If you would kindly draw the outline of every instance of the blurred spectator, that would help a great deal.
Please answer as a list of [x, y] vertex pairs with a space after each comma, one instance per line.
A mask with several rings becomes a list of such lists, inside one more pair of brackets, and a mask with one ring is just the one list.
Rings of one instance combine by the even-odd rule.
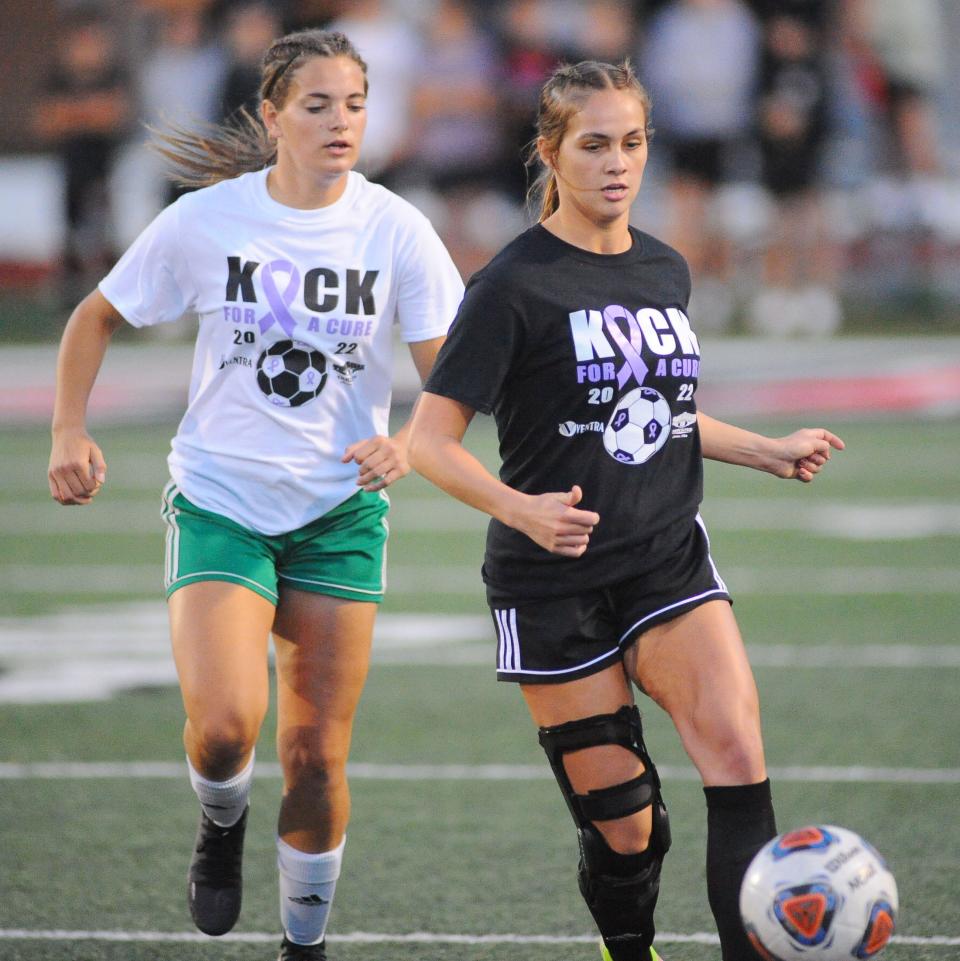
[[420, 176], [441, 189], [474, 182], [483, 187], [494, 175], [496, 164], [503, 154], [499, 130], [497, 89], [501, 72], [498, 53], [491, 37], [484, 33], [473, 18], [471, 5], [463, 0], [438, 0], [423, 38], [425, 49], [412, 94], [412, 120], [408, 159], [410, 167]]
[[756, 113], [756, 121], [762, 164], [762, 182], [775, 199], [776, 209], [766, 245], [763, 286], [749, 307], [747, 320], [753, 331], [780, 335], [833, 333], [839, 328], [843, 314], [836, 290], [840, 272], [839, 253], [827, 230], [820, 181], [823, 150], [827, 134], [828, 75], [827, 36], [833, 24], [834, 4], [829, 0], [749, 0], [764, 29]]
[[413, 116], [402, 182], [430, 188], [434, 196], [412, 195], [413, 201], [430, 209], [435, 225], [445, 224], [445, 242], [463, 272], [470, 273], [482, 266], [503, 243], [515, 224], [513, 217], [491, 216], [492, 210], [510, 202], [490, 194], [498, 185], [498, 172], [505, 153], [497, 92], [503, 72], [495, 41], [478, 23], [471, 4], [462, 0], [437, 0], [423, 37], [424, 53], [412, 95]]
[[64, 19], [53, 70], [47, 78], [33, 120], [34, 131], [42, 141], [54, 147], [62, 159], [65, 181], [65, 209], [66, 235], [61, 267], [64, 297], [70, 302], [112, 263], [114, 252], [108, 182], [117, 151], [133, 109], [127, 94], [128, 79], [118, 60], [116, 38], [108, 21], [100, 13], [80, 10]]
[[535, 133], [534, 120], [537, 112], [540, 88], [560, 57], [554, 49], [551, 33], [551, 17], [542, 0], [504, 0], [497, 9], [495, 22], [504, 65], [502, 90], [501, 120], [506, 151], [502, 164], [500, 182], [504, 190], [519, 202], [524, 199], [528, 185], [523, 157]]
[[[200, 124], [217, 122], [221, 115], [219, 99], [226, 70], [226, 55], [221, 45], [209, 37], [205, 13], [200, 5], [178, 4], [156, 11], [158, 38], [146, 55], [139, 72], [142, 121], [148, 126], [163, 128], [172, 125], [195, 127]], [[164, 201], [169, 203], [185, 191], [174, 184], [166, 183]]]
[[283, 27], [275, 5], [264, 0], [243, 0], [231, 5], [225, 12], [222, 33], [222, 38], [227, 50], [228, 62], [223, 82], [221, 110], [222, 118], [227, 118], [243, 107], [256, 116], [259, 108], [260, 63], [272, 40], [283, 33]]
[[[369, 127], [360, 169], [410, 196], [434, 221], [466, 274], [501, 244], [500, 232], [517, 233], [528, 182], [524, 165], [541, 83], [560, 60], [634, 58], [653, 96], [656, 136], [647, 178], [662, 189], [649, 192], [635, 214], [647, 229], [662, 230], [687, 257], [694, 277], [692, 308], [699, 329], [723, 331], [733, 310], [753, 331], [784, 334], [834, 331], [842, 321], [837, 291], [842, 281], [855, 320], [867, 298], [879, 303], [904, 294], [923, 312], [960, 300], [960, 185], [956, 171], [960, 20], [955, 0], [137, 0], [61, 0], [57, 62], [32, 113], [35, 135], [64, 159], [67, 231], [63, 275], [70, 278], [112, 259], [112, 237], [128, 244], [162, 205], [177, 196], [157, 156], [148, 156], [141, 127], [218, 121], [242, 105], [257, 110], [257, 64], [267, 42], [286, 29], [317, 26], [345, 31], [370, 63]], [[124, 11], [122, 43], [114, 42], [109, 24], [80, 10]], [[129, 51], [129, 77], [118, 63], [116, 50]]]
[[948, 25], [941, 0], [914, 0], [907, 5], [889, 0], [846, 0], [848, 49], [874, 134], [870, 147], [878, 176], [868, 190], [873, 229], [866, 244], [875, 249], [894, 248], [892, 233], [898, 233], [908, 247], [897, 257], [902, 266], [907, 261], [915, 283], [956, 291], [956, 250], [960, 237], [960, 185], [946, 168], [938, 112], [941, 96], [949, 89], [946, 47]]
[[939, 0], [847, 0], [855, 39], [862, 41], [859, 46], [861, 73], [874, 104], [884, 111], [894, 135], [897, 165], [905, 174], [921, 177], [940, 176], [942, 169], [933, 99], [946, 80], [946, 64], [943, 38], [945, 30]]
[[635, 48], [637, 28], [635, 4], [622, 0], [542, 0], [541, 5], [550, 24], [549, 38], [552, 46], [561, 58], [568, 61], [596, 60], [618, 62], [629, 56]]
[[411, 120], [413, 86], [418, 73], [423, 68], [422, 44], [417, 31], [410, 20], [402, 16], [386, 0], [358, 0], [345, 5], [346, 12], [330, 24], [328, 28], [344, 32], [367, 62], [369, 85], [367, 124], [358, 170], [378, 181], [388, 181], [393, 168], [405, 155]]
[[637, 23], [633, 4], [624, 0], [500, 0], [495, 9], [494, 22], [504, 62], [501, 115], [506, 147], [501, 173], [501, 185], [512, 196], [522, 200], [528, 189], [523, 159], [533, 138], [540, 87], [559, 61], [575, 62], [584, 59], [621, 60], [635, 48]]
[[732, 262], [729, 239], [719, 224], [711, 204], [721, 183], [743, 179], [748, 138], [754, 121], [752, 109], [759, 47], [759, 27], [748, 9], [738, 0], [674, 0], [651, 18], [640, 58], [642, 73], [652, 97], [658, 149], [668, 156], [666, 237], [689, 261], [693, 278], [692, 312], [700, 329], [720, 330], [727, 327], [735, 306], [729, 285]]
[[316, 28], [326, 28], [333, 19], [345, 13], [350, 5], [349, 0], [286, 0], [283, 4], [285, 29], [289, 31]]

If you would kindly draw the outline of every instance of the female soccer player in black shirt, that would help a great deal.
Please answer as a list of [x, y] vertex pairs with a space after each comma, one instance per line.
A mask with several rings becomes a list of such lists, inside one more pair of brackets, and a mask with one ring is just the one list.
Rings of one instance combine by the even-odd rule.
[[[415, 415], [409, 457], [417, 470], [453, 496], [491, 515], [483, 573], [499, 639], [498, 678], [518, 681], [579, 833], [579, 887], [602, 935], [604, 956], [613, 961], [655, 961], [653, 913], [670, 832], [656, 771], [645, 748], [631, 681], [669, 713], [703, 781], [708, 810], [708, 891], [726, 961], [751, 961], [756, 957], [740, 922], [737, 901], [741, 877], [752, 855], [776, 832], [762, 743], [756, 687], [725, 586], [711, 559], [706, 531], [699, 517], [703, 456], [810, 482], [843, 441], [824, 429], [805, 429], [775, 440], [717, 421], [695, 410], [700, 347], [686, 315], [691, 276], [677, 252], [628, 224], [629, 211], [640, 186], [648, 151], [649, 99], [628, 66], [589, 62], [559, 68], [542, 89], [536, 150], [542, 165], [542, 217], [473, 278]], [[461, 444], [475, 411], [495, 414], [503, 466], [496, 480]]]

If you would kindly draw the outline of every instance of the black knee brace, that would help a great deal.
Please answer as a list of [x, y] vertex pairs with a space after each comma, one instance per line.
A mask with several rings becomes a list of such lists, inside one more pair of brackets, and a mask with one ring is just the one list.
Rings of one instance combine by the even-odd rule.
[[[647, 961], [654, 934], [653, 914], [659, 891], [660, 867], [671, 842], [668, 815], [661, 796], [659, 776], [643, 742], [640, 714], [636, 706], [624, 706], [614, 714], [600, 715], [541, 729], [538, 735], [578, 830], [580, 853], [578, 880], [582, 895], [595, 920], [613, 961]], [[642, 774], [624, 783], [579, 794], [574, 791], [562, 759], [566, 753], [604, 744], [617, 744], [633, 752], [646, 767]], [[649, 847], [639, 854], [621, 854], [611, 849], [593, 822], [624, 818], [648, 807], [652, 807], [652, 828]]]

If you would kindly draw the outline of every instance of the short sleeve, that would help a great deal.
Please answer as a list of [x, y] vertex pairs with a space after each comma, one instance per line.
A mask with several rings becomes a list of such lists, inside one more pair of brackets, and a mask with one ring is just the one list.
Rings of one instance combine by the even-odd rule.
[[473, 278], [468, 285], [461, 305], [424, 388], [428, 392], [448, 397], [485, 414], [491, 413], [503, 390], [509, 374], [520, 352], [523, 340], [522, 319], [514, 308], [505, 302], [497, 284], [490, 278], [481, 274]]
[[177, 201], [163, 210], [141, 233], [99, 285], [100, 292], [132, 326], [141, 327], [176, 321], [196, 303], [196, 294], [190, 273], [187, 268], [180, 236], [179, 222], [181, 205]]
[[402, 340], [407, 343], [429, 340], [446, 335], [463, 295], [463, 281], [446, 248], [427, 219], [418, 213], [408, 224], [398, 251], [397, 319]]

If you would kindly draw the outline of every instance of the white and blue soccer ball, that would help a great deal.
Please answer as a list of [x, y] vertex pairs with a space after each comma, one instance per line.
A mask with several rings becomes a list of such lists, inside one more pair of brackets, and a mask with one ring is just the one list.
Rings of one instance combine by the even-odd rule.
[[762, 958], [786, 961], [805, 959], [812, 961], [863, 961], [874, 958], [885, 946], [894, 932], [899, 904], [896, 881], [879, 853], [861, 837], [847, 828], [828, 826], [810, 826], [784, 833], [767, 843], [755, 856], [744, 877], [740, 893], [740, 911], [748, 936]]
[[603, 441], [606, 451], [617, 460], [628, 465], [640, 465], [649, 460], [666, 444], [671, 432], [671, 413], [668, 401], [656, 390], [649, 387], [640, 387], [630, 390], [619, 399], [603, 432]]

